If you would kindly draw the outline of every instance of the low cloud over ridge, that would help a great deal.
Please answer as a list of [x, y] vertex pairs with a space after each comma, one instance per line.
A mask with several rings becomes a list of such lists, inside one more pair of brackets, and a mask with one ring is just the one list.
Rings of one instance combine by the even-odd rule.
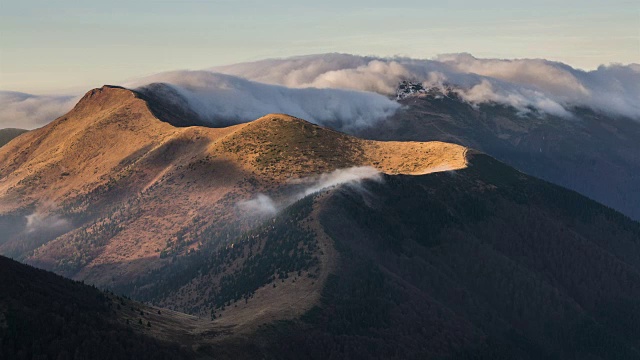
[[492, 102], [513, 106], [524, 111], [531, 107], [550, 114], [568, 116], [572, 107], [580, 106], [618, 116], [624, 116], [640, 120], [640, 64], [600, 66], [597, 70], [587, 71], [573, 68], [565, 64], [539, 59], [506, 60], [494, 59], [479, 59], [467, 54], [442, 55], [432, 60], [401, 58], [387, 58], [365, 57], [343, 54], [323, 54], [284, 59], [267, 60], [212, 68], [210, 70], [244, 77], [255, 81], [301, 88], [307, 87], [348, 89], [374, 92], [392, 96], [399, 81], [410, 80], [422, 82], [428, 86], [438, 86], [451, 85], [462, 98], [473, 104]]
[[[214, 125], [226, 125], [253, 120], [269, 113], [285, 113], [343, 130], [375, 125], [377, 121], [393, 114], [400, 106], [391, 99], [400, 80], [420, 81], [427, 86], [452, 86], [458, 95], [471, 104], [496, 103], [512, 106], [524, 112], [532, 108], [548, 114], [570, 117], [572, 107], [585, 107], [614, 116], [622, 116], [640, 120], [640, 64], [620, 65], [604, 65], [595, 70], [585, 71], [561, 63], [538, 59], [505, 60], [499, 59], [479, 59], [467, 54], [442, 55], [430, 60], [420, 59], [367, 57], [344, 54], [323, 54], [223, 66], [201, 71], [177, 71], [158, 74], [123, 85], [130, 88], [142, 87], [159, 82], [168, 84], [186, 99], [190, 107], [204, 119]], [[39, 96], [13, 92], [0, 92], [0, 128], [13, 127], [30, 129], [44, 125], [71, 109], [80, 96]]]
[[329, 125], [335, 128], [346, 130], [357, 127], [369, 126], [382, 119], [394, 114], [400, 105], [387, 97], [375, 93], [340, 89], [290, 88], [284, 86], [267, 84], [247, 80], [239, 77], [205, 71], [174, 71], [155, 75], [125, 85], [129, 87], [144, 90], [148, 83], [163, 83], [169, 85], [187, 101], [191, 110], [195, 112], [206, 122], [215, 126], [229, 125], [254, 120], [270, 113], [285, 113], [322, 125]]

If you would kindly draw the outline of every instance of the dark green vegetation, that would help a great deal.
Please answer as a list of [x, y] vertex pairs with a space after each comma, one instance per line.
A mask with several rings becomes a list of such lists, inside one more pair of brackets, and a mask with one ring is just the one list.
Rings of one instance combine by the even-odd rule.
[[193, 354], [188, 353], [176, 345], [165, 344], [135, 332], [131, 326], [118, 321], [118, 313], [123, 306], [115, 303], [111, 297], [92, 287], [66, 279], [54, 274], [28, 266], [0, 256], [0, 359], [115, 359], [189, 359]]
[[616, 212], [575, 193], [524, 175], [484, 155], [474, 155], [471, 168], [455, 172], [416, 177], [405, 176], [387, 177], [384, 184], [368, 183], [366, 193], [339, 191], [328, 199], [321, 216], [324, 229], [334, 239], [342, 257], [341, 265], [326, 286], [322, 304], [302, 318], [302, 322], [269, 329], [264, 333], [279, 339], [270, 342], [270, 351], [292, 359], [299, 357], [301, 347], [318, 358], [407, 359], [439, 358], [456, 359], [640, 359], [640, 224]]
[[533, 109], [529, 114], [521, 114], [515, 109], [501, 105], [489, 104], [473, 107], [451, 93], [442, 99], [410, 97], [401, 101], [406, 107], [384, 123], [368, 129], [359, 130], [355, 135], [378, 140], [411, 141], [424, 141], [437, 140], [459, 144], [482, 151], [528, 174], [576, 191], [640, 221], [640, 134], [640, 123], [630, 119], [612, 117], [585, 109], [573, 109], [574, 117], [570, 119], [536, 113]]
[[9, 128], [5, 129], [0, 129], [0, 147], [4, 146], [6, 144], [18, 136], [28, 131], [27, 130], [10, 128]]

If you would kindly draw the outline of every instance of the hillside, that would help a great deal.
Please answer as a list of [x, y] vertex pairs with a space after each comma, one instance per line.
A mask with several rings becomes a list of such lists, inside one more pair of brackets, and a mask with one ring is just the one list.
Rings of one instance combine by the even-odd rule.
[[640, 123], [634, 120], [610, 115], [582, 108], [571, 109], [574, 117], [569, 119], [532, 111], [525, 114], [511, 107], [495, 104], [485, 104], [473, 106], [463, 101], [453, 93], [449, 92], [446, 97], [442, 94], [423, 94], [419, 96], [406, 96], [399, 102], [406, 106], [387, 121], [377, 126], [355, 132], [356, 136], [378, 140], [425, 141], [444, 141], [480, 150], [528, 174], [571, 189], [613, 208], [635, 219], [640, 220], [640, 141]]
[[[118, 333], [122, 326], [136, 326], [126, 333], [167, 345], [165, 354], [177, 354], [169, 341], [183, 346], [180, 354], [228, 358], [441, 359], [640, 359], [640, 224], [577, 193], [521, 173], [487, 155], [456, 145], [439, 142], [381, 142], [357, 139], [283, 114], [274, 114], [240, 125], [219, 129], [174, 126], [178, 112], [168, 104], [150, 104], [147, 95], [109, 86], [90, 91], [71, 112], [45, 127], [23, 135], [0, 150], [0, 252], [56, 272], [159, 307], [150, 307], [10, 262], [0, 263], [8, 288], [1, 303], [24, 304], [18, 319], [31, 328], [41, 328], [30, 314], [45, 313], [52, 327], [76, 308], [77, 324], [99, 322], [94, 328]], [[87, 308], [56, 306], [58, 297], [61, 303], [86, 303]], [[57, 338], [38, 335], [48, 347]], [[89, 320], [86, 314], [104, 314]], [[59, 335], [59, 339], [84, 339]]]
[[28, 131], [27, 130], [19, 129], [8, 128], [6, 129], [0, 129], [0, 147], [2, 147], [15, 138], [24, 133]]
[[[231, 240], [231, 246], [206, 246], [115, 290], [127, 292], [136, 298], [202, 315], [199, 320], [164, 309], [152, 308], [109, 295], [100, 295], [96, 290], [7, 260], [1, 263], [4, 297], [0, 305], [19, 294], [30, 300], [16, 300], [18, 304], [47, 304], [51, 313], [65, 310], [41, 299], [61, 299], [60, 304], [80, 302], [90, 308], [91, 320], [79, 317], [80, 325], [92, 321], [105, 309], [110, 326], [137, 325], [139, 309], [152, 326], [128, 329], [126, 334], [142, 334], [144, 341], [176, 341], [190, 349], [199, 349], [200, 357], [211, 353], [223, 358], [266, 358], [409, 359], [432, 358], [459, 359], [530, 359], [549, 358], [640, 359], [640, 239], [640, 224], [578, 194], [519, 173], [483, 154], [468, 154], [468, 167], [457, 171], [416, 176], [406, 175], [384, 175], [383, 181], [367, 180], [359, 186], [345, 185], [303, 198], [261, 225]], [[175, 347], [156, 348], [160, 354], [174, 354]], [[19, 312], [21, 320], [38, 312]]]
[[0, 252], [66, 276], [108, 287], [135, 278], [140, 273], [167, 265], [176, 256], [181, 256], [205, 244], [199, 240], [199, 234], [213, 229], [220, 234], [216, 245], [249, 228], [257, 220], [236, 206], [260, 193], [277, 188], [282, 193], [322, 174], [345, 168], [368, 166], [389, 174], [405, 173], [410, 174], [465, 167], [465, 148], [445, 143], [382, 143], [357, 139], [284, 115], [269, 115], [249, 123], [224, 128], [174, 127], [171, 119], [157, 118], [157, 114], [175, 114], [169, 103], [159, 112], [157, 103], [151, 108], [144, 95], [119, 87], [107, 86], [88, 92], [72, 111], [46, 126], [28, 133], [0, 150], [0, 224], [4, 230], [0, 236]]
[[[0, 286], [4, 289], [0, 293], [0, 358], [7, 359], [82, 359], [182, 359], [193, 358], [195, 354], [174, 344], [164, 343], [148, 335], [153, 331], [146, 323], [153, 321], [152, 327], [158, 326], [158, 322], [148, 317], [152, 309], [129, 300], [105, 294], [92, 287], [40, 270], [21, 264], [0, 255]], [[144, 326], [137, 323], [141, 312], [146, 313]], [[131, 316], [134, 312], [126, 307], [136, 307], [135, 315]]]

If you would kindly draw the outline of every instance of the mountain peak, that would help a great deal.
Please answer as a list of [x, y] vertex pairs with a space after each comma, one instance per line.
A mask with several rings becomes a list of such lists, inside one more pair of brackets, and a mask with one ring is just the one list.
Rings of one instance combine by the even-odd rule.
[[93, 89], [88, 91], [81, 99], [78, 103], [92, 99], [98, 99], [102, 97], [109, 96], [126, 94], [135, 95], [132, 91], [121, 86], [111, 85], [103, 85], [102, 87]]
[[133, 91], [120, 86], [108, 85], [104, 85], [104, 86], [90, 90], [80, 99], [70, 113], [86, 111], [98, 111], [109, 107], [118, 106], [124, 103], [132, 100], [138, 97]]

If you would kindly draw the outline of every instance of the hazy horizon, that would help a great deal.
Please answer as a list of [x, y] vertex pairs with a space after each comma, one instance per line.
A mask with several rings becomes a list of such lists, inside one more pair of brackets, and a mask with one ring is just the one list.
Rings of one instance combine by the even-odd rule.
[[62, 1], [54, 3], [36, 0], [2, 4], [0, 48], [0, 89], [42, 94], [67, 90], [71, 92], [160, 72], [179, 69], [197, 69], [262, 59], [334, 52], [387, 57], [398, 56], [426, 59], [449, 53], [469, 53], [482, 58], [523, 59], [538, 58], [566, 63], [575, 68], [591, 70], [603, 64], [640, 62], [640, 8], [637, 1], [570, 1], [564, 2], [538, 1], [515, 5], [501, 0], [486, 1], [481, 5], [468, 1], [457, 1], [448, 3], [407, 1], [392, 7], [377, 1], [327, 2], [319, 3], [284, 1], [276, 5], [250, 1], [184, 1], [177, 6], [173, 1], [114, 1], [110, 3]]

